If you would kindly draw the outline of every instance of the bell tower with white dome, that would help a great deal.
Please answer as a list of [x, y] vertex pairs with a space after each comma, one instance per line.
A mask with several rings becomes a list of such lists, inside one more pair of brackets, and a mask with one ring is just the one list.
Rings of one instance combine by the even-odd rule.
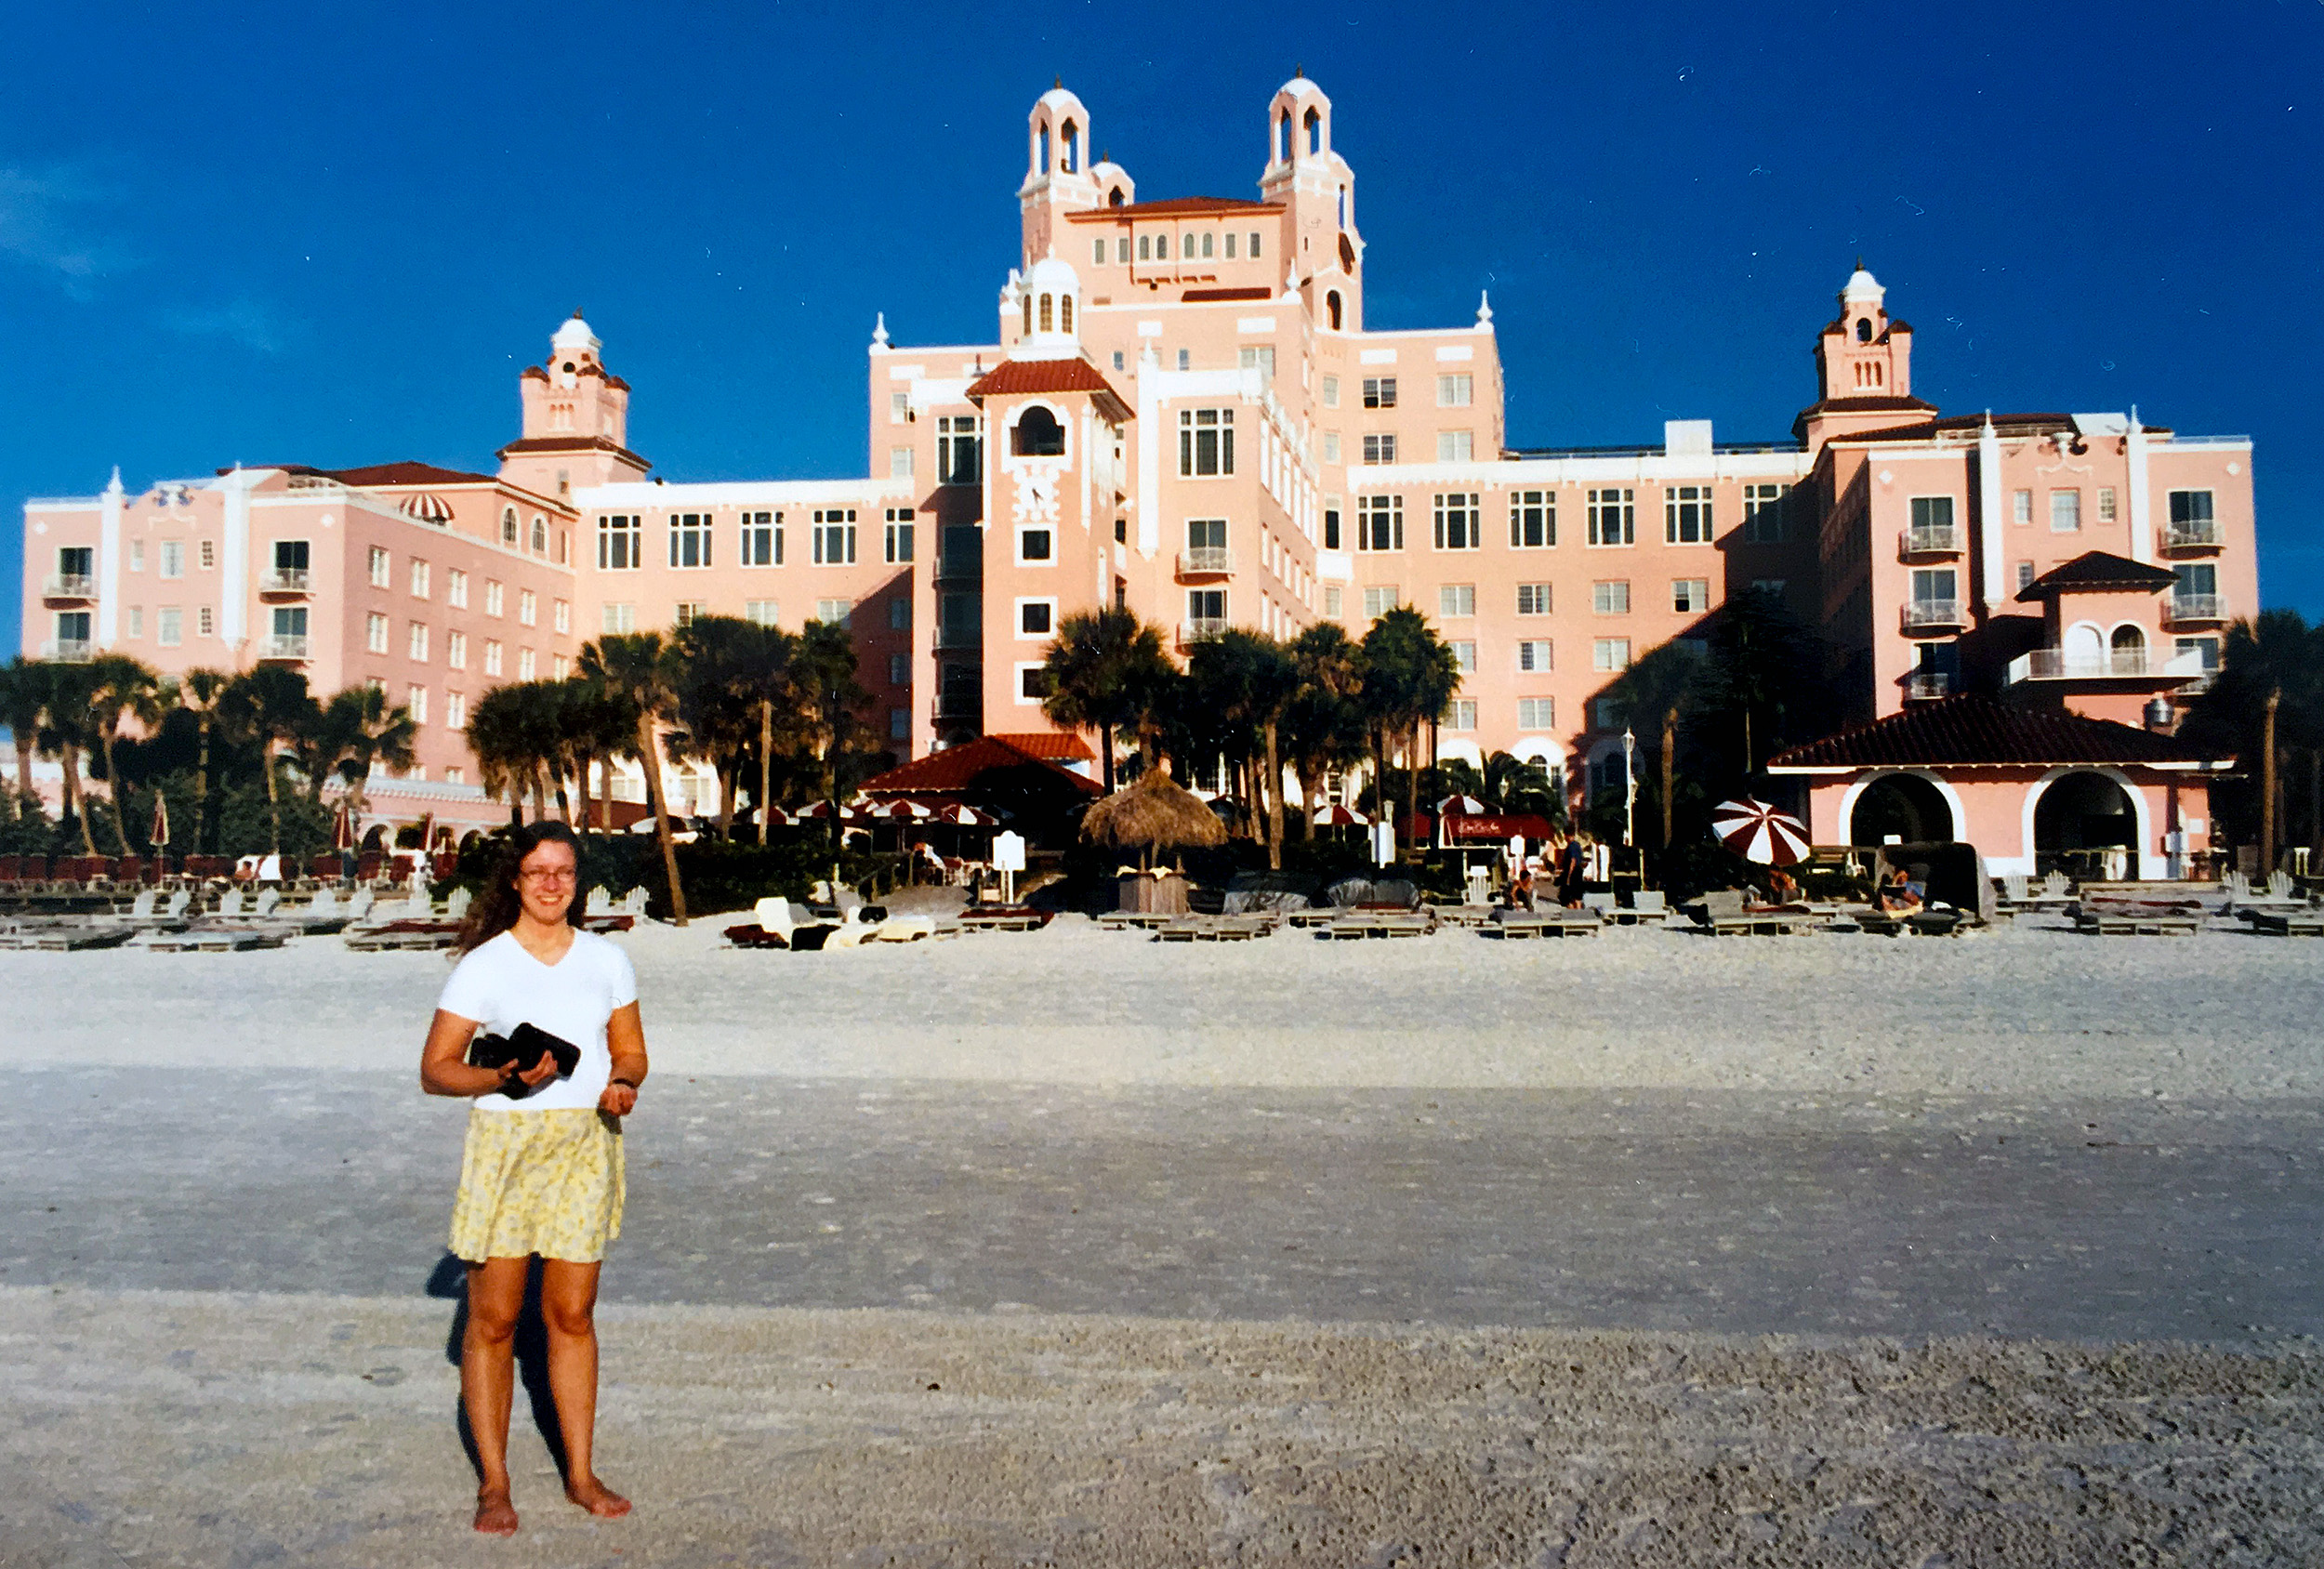
[[541, 494], [567, 501], [575, 488], [641, 479], [651, 465], [627, 447], [627, 382], [607, 372], [601, 361], [601, 343], [578, 310], [553, 333], [548, 362], [521, 372], [522, 436], [500, 450], [503, 477]]
[[1890, 318], [1884, 308], [1885, 290], [1859, 259], [1838, 296], [1840, 314], [1821, 330], [1814, 351], [1818, 372], [1818, 401], [1800, 415], [1794, 428], [1812, 452], [1835, 436], [1897, 427], [1935, 412], [1934, 406], [1911, 396], [1910, 360], [1913, 329], [1907, 323]]
[[1353, 167], [1332, 148], [1332, 102], [1314, 83], [1299, 74], [1277, 90], [1268, 111], [1268, 161], [1260, 181], [1262, 199], [1286, 204], [1287, 268], [1307, 301], [1313, 321], [1327, 329], [1354, 332], [1363, 327], [1361, 265], [1364, 245], [1355, 225]]
[[[1028, 268], [1064, 242], [1063, 214], [1099, 206], [1104, 199], [1093, 167], [1089, 113], [1076, 94], [1063, 88], [1062, 82], [1037, 99], [1028, 118], [1028, 169], [1019, 191], [1023, 231], [1022, 264]], [[1127, 185], [1126, 175], [1112, 182], [1115, 190]]]

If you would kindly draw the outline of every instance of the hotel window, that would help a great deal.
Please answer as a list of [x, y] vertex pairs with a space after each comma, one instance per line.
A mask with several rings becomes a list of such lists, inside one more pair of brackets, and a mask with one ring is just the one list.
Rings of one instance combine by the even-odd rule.
[[411, 623], [408, 627], [407, 641], [407, 657], [416, 662], [425, 662], [429, 656], [429, 628], [425, 623]]
[[778, 511], [747, 511], [741, 514], [740, 560], [744, 566], [779, 566], [783, 563], [782, 514]]
[[2198, 638], [2181, 637], [2174, 639], [2174, 655], [2183, 658], [2192, 655], [2199, 661], [2199, 668], [2205, 674], [2216, 673], [2220, 665], [2220, 640], [2215, 638]]
[[1473, 699], [1454, 699], [1449, 703], [1446, 729], [1456, 732], [1473, 732], [1477, 727], [1477, 702]]
[[912, 562], [915, 557], [915, 509], [908, 508], [888, 508], [885, 514], [884, 539], [884, 560], [890, 564]]
[[1438, 549], [1475, 549], [1481, 546], [1481, 517], [1478, 494], [1472, 493], [1437, 494], [1433, 499], [1433, 543]]
[[1196, 630], [1217, 630], [1223, 625], [1227, 614], [1227, 595], [1224, 589], [1198, 589], [1188, 591], [1188, 618]]
[[1553, 547], [1556, 542], [1556, 527], [1554, 494], [1546, 490], [1512, 491], [1510, 500], [1510, 544], [1512, 548], [1537, 548]]
[[907, 631], [911, 625], [911, 600], [907, 596], [899, 595], [891, 597], [888, 602], [889, 607], [888, 625], [891, 631]]
[[1052, 634], [1056, 613], [1056, 600], [1050, 599], [1035, 599], [1018, 600], [1018, 636], [1032, 638], [1045, 638]]
[[570, 603], [561, 599], [553, 601], [553, 630], [562, 635], [571, 631]]
[[1666, 490], [1666, 542], [1679, 544], [1710, 544], [1712, 535], [1711, 487], [1704, 485], [1679, 485]]
[[536, 625], [536, 595], [533, 590], [520, 590], [519, 598], [518, 619], [521, 625], [530, 626]]
[[889, 666], [889, 682], [892, 687], [908, 685], [910, 674], [910, 655], [898, 653], [890, 655]]
[[1164, 232], [1155, 235], [1155, 253], [1156, 260], [1166, 260], [1169, 259], [1170, 244], [1170, 237], [1169, 233]]
[[1325, 432], [1323, 439], [1323, 454], [1324, 461], [1328, 464], [1339, 464], [1341, 460], [1341, 440], [1339, 432]]
[[1438, 407], [1467, 407], [1472, 404], [1472, 376], [1468, 374], [1444, 374], [1436, 376], [1437, 402]]
[[1596, 581], [1592, 586], [1592, 613], [1599, 614], [1627, 614], [1631, 609], [1630, 584], [1626, 581]]
[[1093, 265], [1102, 266], [1106, 265], [1108, 255], [1107, 240], [1103, 237], [1097, 237], [1093, 243]]
[[207, 638], [215, 636], [215, 613], [214, 607], [205, 605], [197, 608], [197, 636]]
[[601, 607], [601, 630], [607, 633], [625, 634], [634, 631], [636, 626], [636, 606], [631, 602], [608, 602]]
[[1235, 472], [1234, 409], [1182, 409], [1179, 415], [1181, 477], [1201, 477], [1231, 475]]
[[1053, 689], [1049, 673], [1044, 665], [1039, 663], [1021, 663], [1016, 667], [1017, 672], [1018, 702], [1026, 705], [1038, 704], [1050, 696]]
[[1371, 466], [1392, 464], [1396, 461], [1396, 436], [1393, 433], [1373, 433], [1363, 436], [1363, 463]]
[[982, 419], [974, 415], [939, 416], [937, 442], [937, 481], [941, 484], [974, 484], [982, 481]]
[[572, 663], [568, 656], [559, 653], [552, 657], [552, 677], [558, 680], [564, 680], [570, 678], [572, 671]]
[[844, 627], [850, 625], [854, 601], [847, 599], [821, 599], [816, 601], [815, 619], [825, 625]]
[[1441, 462], [1469, 461], [1472, 455], [1472, 433], [1468, 430], [1439, 431], [1437, 438], [1437, 460]]
[[1522, 730], [1545, 731], [1553, 729], [1555, 725], [1553, 698], [1546, 697], [1518, 699], [1518, 722]]
[[1340, 405], [1340, 377], [1328, 375], [1321, 377], [1321, 394], [1323, 407], [1336, 410]]
[[1261, 257], [1261, 235], [1260, 231], [1250, 231], [1248, 235], [1248, 256], [1254, 260]]
[[1594, 489], [1587, 492], [1587, 540], [1591, 546], [1629, 546], [1634, 544], [1634, 492], [1630, 489]]
[[642, 518], [636, 515], [603, 515], [599, 517], [598, 565], [601, 570], [637, 570], [642, 567]]
[[1396, 607], [1400, 602], [1398, 587], [1393, 585], [1366, 587], [1363, 591], [1364, 616], [1368, 620], [1376, 620]]
[[1439, 619], [1450, 619], [1473, 617], [1475, 611], [1475, 587], [1472, 585], [1445, 585], [1439, 588]]
[[448, 667], [465, 669], [467, 666], [467, 650], [465, 634], [459, 631], [447, 631], [446, 647], [446, 663]]
[[910, 711], [903, 706], [890, 709], [890, 736], [891, 740], [905, 741], [910, 737]]
[[2081, 495], [2079, 489], [2062, 489], [2050, 492], [2050, 526], [2053, 533], [2077, 533], [2081, 527]]
[[2033, 515], [2033, 491], [2026, 489], [2013, 491], [2012, 501], [2013, 521], [2019, 525], [2030, 525]]
[[906, 445], [891, 448], [890, 478], [894, 479], [911, 479], [914, 473], [914, 450]]
[[1258, 368], [1261, 373], [1262, 385], [1272, 383], [1275, 371], [1275, 354], [1273, 346], [1243, 346], [1238, 350], [1238, 368]]
[[853, 508], [825, 508], [813, 511], [811, 530], [812, 554], [814, 564], [853, 564], [856, 559], [856, 516]]
[[216, 545], [214, 540], [205, 539], [198, 543], [198, 564], [202, 570], [213, 570], [216, 565]]
[[545, 553], [547, 547], [547, 520], [545, 515], [535, 514], [532, 520], [531, 537], [531, 548], [535, 554]]
[[[499, 677], [503, 671], [503, 646], [498, 640], [487, 639], [482, 646], [482, 672], [489, 677]], [[629, 608], [608, 605], [602, 608], [603, 630], [610, 633], [627, 628], [616, 625], [616, 611]]]
[[144, 613], [142, 606], [133, 606], [128, 609], [126, 636], [132, 639], [142, 639], [144, 632]]
[[2031, 586], [2036, 577], [2036, 564], [2029, 560], [2020, 560], [2015, 567], [2016, 588], [2021, 592]]
[[1394, 376], [1365, 377], [1362, 382], [1362, 405], [1367, 409], [1386, 409], [1397, 406], [1397, 382]]
[[[389, 618], [385, 614], [374, 613], [366, 616], [366, 647], [368, 652], [385, 654], [389, 649], [390, 626]], [[164, 612], [165, 618], [173, 613]]]
[[746, 600], [744, 610], [744, 618], [752, 624], [763, 626], [772, 626], [777, 624], [778, 614], [777, 601], [770, 599]]
[[464, 694], [456, 692], [447, 692], [444, 708], [446, 727], [456, 730], [463, 729], [467, 721], [466, 702]]
[[508, 547], [513, 549], [518, 547], [520, 540], [520, 524], [518, 513], [513, 507], [505, 508], [501, 516], [501, 542]]
[[412, 722], [416, 725], [426, 724], [428, 717], [428, 688], [418, 685], [413, 685], [407, 688], [407, 700], [405, 707]]
[[1954, 519], [1953, 498], [1949, 496], [1916, 496], [1909, 499], [1909, 528], [1912, 534], [1942, 544], [1944, 532], [1949, 532], [1953, 526]]
[[2111, 486], [2100, 488], [2097, 493], [2097, 516], [2101, 522], [2110, 523], [2119, 520], [2117, 491]]
[[1520, 615], [1546, 615], [1552, 613], [1552, 585], [1546, 583], [1516, 585], [1516, 613]]
[[131, 540], [130, 545], [129, 566], [132, 573], [142, 573], [145, 567], [145, 552], [144, 542], [140, 540]]
[[[157, 640], [162, 647], [177, 647], [182, 644], [182, 610], [178, 607], [164, 607], [157, 613]], [[386, 639], [385, 618], [374, 618], [379, 622], [379, 650], [384, 653]]]
[[1016, 557], [1018, 564], [1045, 564], [1053, 560], [1053, 534], [1049, 528], [1020, 527], [1016, 532]]
[[1357, 543], [1359, 550], [1371, 551], [1401, 550], [1404, 547], [1404, 522], [1401, 497], [1393, 495], [1359, 496], [1357, 519]]
[[1330, 550], [1341, 549], [1341, 508], [1338, 497], [1327, 498], [1322, 511], [1322, 547]]
[[1473, 674], [1477, 668], [1477, 644], [1472, 640], [1454, 640], [1447, 643], [1459, 670], [1465, 674]]
[[469, 603], [468, 584], [468, 574], [460, 570], [453, 569], [447, 572], [447, 604], [454, 608], [466, 609]]
[[1700, 613], [1709, 610], [1709, 581], [1699, 579], [1684, 579], [1672, 581], [1672, 608], [1676, 613]]
[[668, 521], [668, 564], [673, 568], [703, 568], [712, 565], [712, 518], [707, 513], [669, 514]]
[[1614, 673], [1627, 669], [1631, 664], [1630, 640], [1626, 639], [1601, 639], [1593, 640], [1593, 671], [1600, 673]]
[[1137, 238], [1137, 254], [1139, 261], [1152, 260], [1151, 236], [1147, 234], [1140, 234]]
[[1112, 352], [1112, 367], [1116, 373], [1125, 370], [1125, 355], [1123, 351], [1118, 349]]
[[536, 660], [535, 652], [529, 648], [522, 648], [518, 653], [518, 679], [522, 680], [533, 680], [536, 675]]
[[430, 565], [427, 560], [415, 560], [410, 563], [409, 581], [409, 592], [412, 597], [425, 600], [430, 597]]
[[706, 608], [704, 603], [697, 601], [678, 601], [674, 608], [673, 623], [676, 627], [682, 628], [692, 626], [705, 613]]
[[1187, 349], [1182, 348], [1177, 350], [1177, 369], [1183, 371], [1190, 369], [1191, 350]]
[[[184, 572], [184, 550], [182, 542], [171, 540], [160, 543], [159, 575], [165, 580], [182, 578]], [[385, 587], [387, 574], [387, 551], [374, 547], [371, 553], [371, 571], [373, 584]]]
[[1517, 643], [1517, 669], [1523, 673], [1544, 673], [1553, 669], [1553, 647], [1551, 639], [1525, 639]]
[[1786, 498], [1792, 488], [1789, 484], [1754, 483], [1742, 486], [1744, 516], [1743, 537], [1749, 543], [1778, 543], [1785, 538]]
[[2178, 490], [2168, 492], [2169, 521], [2174, 533], [2184, 535], [2202, 537], [2211, 535], [2214, 520], [2213, 492], [2207, 490]]
[[2185, 613], [2184, 601], [2191, 600], [2214, 600], [2217, 595], [2216, 567], [2209, 563], [2184, 563], [2173, 566], [2172, 570], [2176, 580], [2172, 589], [2173, 600], [2183, 602], [2173, 607]]
[[891, 425], [903, 425], [909, 421], [911, 415], [910, 393], [905, 390], [897, 390], [891, 393]]
[[1323, 611], [1326, 617], [1336, 620], [1343, 614], [1344, 597], [1342, 587], [1332, 586], [1323, 588]]
[[487, 579], [485, 586], [485, 613], [491, 616], [497, 617], [504, 615], [504, 586], [498, 582]]

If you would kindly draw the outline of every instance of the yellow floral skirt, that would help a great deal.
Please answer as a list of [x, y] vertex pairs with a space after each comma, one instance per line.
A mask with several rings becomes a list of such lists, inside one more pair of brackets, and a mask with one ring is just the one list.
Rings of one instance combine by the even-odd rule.
[[619, 1234], [626, 1196], [623, 1142], [618, 1121], [592, 1108], [499, 1111], [472, 1108], [451, 1226], [450, 1248], [464, 1260], [532, 1256], [582, 1262], [601, 1260], [607, 1244]]

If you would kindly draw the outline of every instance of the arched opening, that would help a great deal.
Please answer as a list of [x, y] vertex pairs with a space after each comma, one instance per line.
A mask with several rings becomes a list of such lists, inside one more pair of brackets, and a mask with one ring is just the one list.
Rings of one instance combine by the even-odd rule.
[[1328, 327], [1332, 330], [1341, 330], [1343, 323], [1343, 312], [1341, 296], [1336, 291], [1331, 291], [1327, 296], [1327, 312]]
[[1062, 127], [1062, 167], [1063, 172], [1070, 173], [1079, 172], [1079, 131], [1076, 122], [1068, 118]]
[[1126, 199], [1124, 190], [1117, 186], [1111, 192], [1109, 198], [1109, 206], [1119, 207], [1125, 204]]
[[1856, 337], [1859, 342], [1869, 342], [1872, 335], [1872, 325], [1868, 318], [1859, 318], [1855, 330]]
[[1038, 330], [1045, 334], [1053, 331], [1053, 322], [1054, 301], [1051, 294], [1044, 293], [1039, 297], [1038, 320]]
[[2051, 782], [2034, 805], [2034, 843], [2037, 874], [2058, 870], [2080, 878], [2127, 876], [2133, 868], [2137, 820], [2128, 795], [2115, 780], [2104, 774], [2086, 771], [2067, 773]]
[[1069, 293], [1061, 297], [1060, 331], [1070, 335], [1074, 330], [1074, 298]]
[[1891, 835], [1900, 843], [1950, 842], [1959, 836], [1950, 805], [1934, 784], [1916, 774], [1886, 774], [1869, 784], [1856, 798], [1846, 836], [1850, 845], [1876, 846], [1888, 842]]
[[519, 536], [518, 514], [513, 508], [504, 508], [501, 521], [502, 544], [512, 547], [517, 545]]
[[1023, 456], [1063, 456], [1065, 449], [1065, 431], [1056, 417], [1045, 406], [1035, 404], [1027, 407], [1020, 416], [1011, 432], [1011, 450], [1014, 455]]
[[1037, 133], [1037, 171], [1042, 174], [1050, 173], [1050, 131], [1045, 124], [1038, 127]]
[[2144, 629], [2133, 624], [2126, 624], [2116, 628], [2111, 635], [2112, 672], [2117, 675], [2142, 675], [2146, 671], [2146, 640]]
[[1291, 115], [1287, 109], [1277, 122], [1275, 162], [1287, 162], [1290, 157], [1292, 125]]
[[1316, 110], [1310, 108], [1304, 115], [1304, 125], [1307, 135], [1307, 149], [1310, 155], [1319, 154], [1322, 150], [1322, 118]]
[[1338, 227], [1343, 231], [1348, 227], [1348, 192], [1346, 187], [1342, 186], [1338, 190], [1337, 218]]
[[1022, 332], [1028, 336], [1033, 332], [1033, 299], [1031, 294], [1021, 297]]
[[547, 548], [547, 521], [544, 515], [536, 514], [532, 522], [531, 538], [531, 549], [536, 553], [545, 553]]
[[2068, 673], [2088, 673], [2104, 667], [2106, 645], [2101, 630], [2090, 623], [2079, 623], [2066, 628], [2062, 637], [2063, 661]]
[[1341, 269], [1352, 275], [1356, 268], [1356, 257], [1353, 245], [1343, 231], [1339, 238], [1339, 248]]

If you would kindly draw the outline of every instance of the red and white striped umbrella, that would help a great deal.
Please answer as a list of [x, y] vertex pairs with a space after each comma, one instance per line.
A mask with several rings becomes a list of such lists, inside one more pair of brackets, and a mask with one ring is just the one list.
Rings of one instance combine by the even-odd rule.
[[1474, 797], [1456, 794], [1435, 803], [1438, 815], [1485, 815], [1487, 811], [1486, 804]]
[[154, 793], [154, 813], [149, 835], [149, 845], [155, 850], [166, 849], [170, 839], [169, 822], [165, 797], [158, 788]]
[[1314, 825], [1341, 827], [1350, 826], [1369, 825], [1370, 819], [1362, 813], [1341, 805], [1330, 805], [1319, 809], [1314, 815]]
[[841, 822], [856, 822], [864, 816], [864, 812], [852, 806], [838, 806], [836, 810], [828, 799], [819, 799], [799, 811], [796, 815], [803, 819], [826, 819], [835, 816]]
[[931, 820], [936, 815], [933, 810], [921, 803], [907, 799], [898, 799], [872, 806], [867, 814], [875, 818], [890, 821], [922, 822]]
[[964, 803], [943, 808], [934, 814], [937, 821], [956, 825], [982, 827], [997, 826], [999, 819], [975, 807]]
[[1791, 864], [1805, 860], [1810, 851], [1809, 830], [1798, 819], [1751, 797], [1719, 803], [1711, 814], [1712, 834], [1727, 848], [1751, 863], [1776, 865]]
[[337, 852], [354, 849], [357, 842], [356, 825], [353, 812], [349, 803], [342, 798], [335, 810], [332, 849]]

